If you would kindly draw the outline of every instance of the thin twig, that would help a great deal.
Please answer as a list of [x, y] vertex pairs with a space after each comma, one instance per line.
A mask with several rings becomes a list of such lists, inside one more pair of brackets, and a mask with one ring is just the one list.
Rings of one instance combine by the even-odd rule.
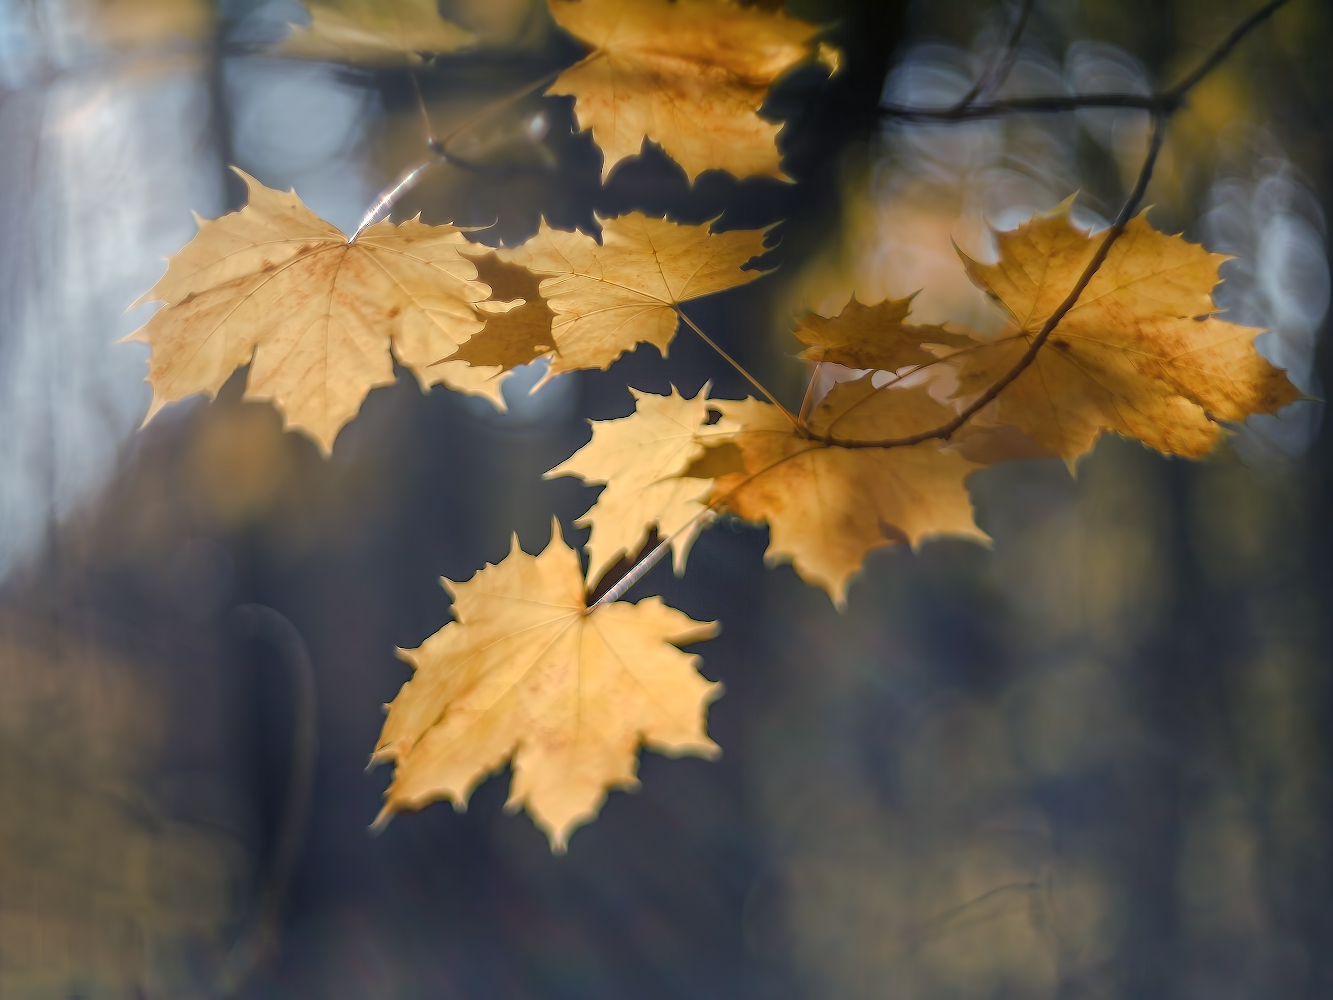
[[974, 104], [965, 100], [946, 108], [918, 108], [899, 105], [881, 105], [881, 115], [908, 123], [933, 123], [977, 120], [1017, 113], [1057, 113], [1096, 108], [1140, 109], [1166, 116], [1178, 110], [1188, 92], [1223, 61], [1252, 30], [1268, 19], [1290, 0], [1272, 0], [1237, 25], [1229, 34], [1196, 68], [1173, 87], [1154, 95], [1120, 93], [1057, 95], [1000, 100], [984, 104]]
[[563, 72], [562, 68], [553, 71], [513, 92], [485, 106], [453, 129], [442, 139], [435, 142], [431, 147], [438, 153], [449, 158], [451, 162], [458, 162], [448, 151], [448, 146], [451, 141], [464, 131], [498, 111], [518, 101], [551, 82]]
[[889, 104], [880, 106], [882, 116], [909, 123], [947, 123], [987, 119], [1015, 113], [1058, 113], [1090, 108], [1114, 108], [1169, 112], [1178, 100], [1168, 95], [1150, 95], [1127, 93], [1105, 93], [1099, 94], [1055, 95], [1026, 98], [1012, 98], [985, 103], [934, 109]]
[[636, 583], [663, 558], [671, 546], [672, 542], [681, 532], [692, 528], [702, 515], [713, 512], [707, 509], [675, 534], [663, 540], [649, 553], [636, 564], [614, 585], [585, 610], [584, 614], [590, 614], [600, 607], [616, 602]]
[[995, 56], [988, 67], [978, 78], [972, 87], [955, 105], [955, 109], [962, 109], [970, 105], [977, 99], [988, 95], [1006, 79], [1016, 60], [1019, 43], [1025, 30], [1034, 4], [1034, 0], [1023, 0], [1013, 24], [1005, 45]]
[[1193, 72], [1189, 74], [1166, 93], [1181, 98], [1224, 60], [1239, 43], [1255, 28], [1269, 18], [1290, 0], [1273, 0], [1236, 26], [1228, 36]]
[[448, 144], [462, 132], [486, 117], [533, 92], [553, 80], [562, 70], [556, 70], [488, 105], [456, 127], [442, 139], [435, 138], [432, 124], [415, 73], [412, 78], [427, 135], [426, 145], [434, 155], [407, 170], [377, 196], [348, 242], [352, 242], [363, 229], [389, 216], [400, 199], [418, 183], [422, 175], [430, 168], [443, 163], [463, 169], [478, 172], [490, 172], [489, 168], [449, 153]]
[[422, 119], [426, 134], [427, 146], [433, 148], [436, 142], [433, 126], [419, 83], [415, 70], [409, 67], [409, 76], [412, 83], [415, 96]]
[[762, 384], [710, 337], [677, 305], [675, 310], [682, 320], [707, 344], [732, 366], [779, 409], [798, 431], [804, 432], [804, 425]]

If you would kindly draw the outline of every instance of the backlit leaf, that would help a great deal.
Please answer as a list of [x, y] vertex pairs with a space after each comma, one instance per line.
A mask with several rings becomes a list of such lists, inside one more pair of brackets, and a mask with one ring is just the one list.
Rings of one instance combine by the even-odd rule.
[[[590, 129], [604, 156], [603, 178], [623, 159], [639, 155], [646, 139], [658, 143], [684, 170], [691, 181], [705, 169], [724, 169], [739, 177], [758, 175], [783, 177], [775, 141], [781, 127], [758, 116], [770, 85], [796, 64], [813, 57], [814, 26], [781, 13], [721, 0], [548, 0], [555, 21], [593, 49], [585, 59], [562, 73], [547, 93], [573, 96], [579, 128]], [[826, 46], [818, 58], [835, 66], [833, 51]]]
[[[837, 606], [845, 607], [847, 583], [873, 548], [905, 542], [915, 547], [927, 538], [949, 535], [983, 541], [988, 537], [976, 527], [964, 481], [978, 466], [936, 440], [890, 449], [837, 447], [799, 434], [775, 406], [752, 399], [738, 401], [714, 400], [709, 403], [743, 428], [731, 439], [740, 450], [744, 469], [717, 478], [712, 496], [745, 519], [770, 525], [769, 564], [790, 561], [801, 578], [826, 590]], [[809, 424], [814, 435], [836, 434], [848, 441], [900, 437], [936, 427], [951, 419], [954, 411], [932, 399], [926, 386], [874, 389], [871, 374], [858, 381], [838, 384], [813, 413]]]
[[417, 670], [391, 704], [375, 757], [396, 763], [381, 819], [446, 798], [462, 809], [475, 786], [509, 761], [513, 769], [509, 805], [525, 807], [559, 853], [574, 829], [595, 817], [610, 788], [635, 788], [639, 745], [673, 756], [714, 757], [721, 751], [705, 732], [706, 707], [721, 694], [721, 685], [707, 681], [697, 671], [698, 658], [675, 648], [713, 637], [716, 625], [696, 622], [652, 596], [636, 604], [614, 603], [588, 611], [579, 559], [553, 526], [552, 541], [540, 556], [527, 555], [514, 540], [509, 556], [463, 583], [444, 582], [454, 599], [455, 619], [417, 649], [403, 653]]
[[475, 368], [461, 362], [435, 365], [483, 326], [472, 305], [488, 297], [489, 288], [477, 279], [475, 265], [458, 252], [467, 242], [456, 227], [384, 221], [368, 228], [352, 240], [306, 208], [294, 193], [273, 190], [242, 173], [251, 194], [247, 207], [213, 221], [199, 220], [199, 234], [171, 260], [165, 276], [139, 301], [164, 301], [166, 305], [129, 338], [151, 345], [152, 417], [165, 404], [199, 392], [212, 397], [238, 367], [250, 365], [246, 398], [271, 400], [284, 414], [288, 426], [304, 430], [327, 454], [340, 428], [352, 419], [371, 388], [393, 383], [393, 357], [414, 372], [424, 388], [437, 383], [501, 403], [499, 368]]
[[[1142, 215], [1131, 221], [1075, 305], [1060, 322], [1030, 367], [1005, 389], [986, 414], [991, 423], [1016, 425], [1037, 443], [1071, 461], [1090, 450], [1100, 435], [1108, 430], [1138, 439], [1162, 452], [1201, 457], [1213, 447], [1222, 431], [1218, 421], [1274, 412], [1300, 397], [1285, 375], [1255, 352], [1253, 340], [1261, 331], [1217, 319], [1211, 295], [1223, 257], [1176, 237], [1157, 232]], [[969, 352], [961, 370], [961, 395], [979, 394], [1018, 362], [1035, 336], [1075, 284], [1102, 240], [1073, 226], [1067, 203], [1012, 231], [997, 234], [1001, 258], [991, 266], [963, 257], [972, 279], [999, 298], [1012, 315], [1015, 325], [994, 343]]]
[[[742, 270], [742, 265], [764, 251], [762, 229], [711, 233], [708, 225], [684, 225], [635, 213], [603, 220], [602, 243], [585, 234], [552, 229], [543, 221], [538, 233], [520, 247], [496, 251], [500, 259], [526, 268], [543, 277], [539, 291], [555, 315], [551, 332], [554, 348], [550, 371], [552, 375], [571, 370], [608, 367], [621, 355], [643, 341], [654, 345], [664, 354], [677, 329], [676, 304], [753, 281], [761, 272]], [[486, 247], [471, 247], [464, 252], [479, 254], [489, 252]]]

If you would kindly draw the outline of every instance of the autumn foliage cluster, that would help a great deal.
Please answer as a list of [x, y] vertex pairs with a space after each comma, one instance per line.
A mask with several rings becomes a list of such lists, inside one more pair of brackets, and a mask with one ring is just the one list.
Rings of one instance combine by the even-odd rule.
[[[1253, 349], [1257, 331], [1216, 317], [1212, 295], [1222, 257], [1152, 227], [1133, 203], [1111, 231], [1089, 234], [1071, 221], [1072, 200], [996, 238], [997, 260], [960, 259], [969, 277], [1002, 305], [1010, 322], [994, 337], [956, 325], [914, 325], [910, 299], [847, 303], [837, 316], [792, 316], [793, 347], [811, 370], [811, 390], [795, 412], [757, 385], [760, 398], [730, 399], [635, 392], [634, 414], [593, 424], [591, 442], [549, 472], [603, 488], [578, 525], [591, 528], [584, 561], [553, 526], [549, 546], [536, 557], [519, 549], [466, 582], [448, 583], [455, 619], [405, 657], [416, 670], [389, 709], [375, 757], [396, 767], [381, 819], [445, 798], [461, 807], [483, 777], [510, 763], [512, 805], [525, 807], [557, 848], [597, 813], [609, 788], [634, 786], [639, 747], [669, 754], [716, 755], [706, 731], [707, 705], [721, 693], [680, 649], [714, 633], [653, 597], [626, 604], [617, 589], [590, 605], [589, 594], [624, 559], [671, 552], [679, 573], [697, 536], [724, 513], [769, 527], [768, 562], [786, 562], [839, 605], [870, 550], [947, 535], [986, 541], [973, 519], [967, 478], [984, 465], [1048, 454], [1072, 465], [1109, 431], [1171, 455], [1206, 456], [1227, 433], [1226, 422], [1275, 411], [1299, 398], [1295, 387]], [[600, 237], [542, 226], [525, 244], [495, 248], [454, 226], [374, 220], [349, 236], [316, 216], [296, 197], [247, 178], [248, 206], [201, 226], [145, 299], [166, 303], [134, 336], [151, 346], [152, 411], [196, 393], [215, 394], [237, 368], [249, 365], [247, 398], [268, 400], [326, 453], [372, 389], [393, 382], [395, 360], [421, 382], [502, 402], [501, 387], [515, 368], [545, 359], [548, 379], [579, 369], [604, 369], [645, 342], [664, 353], [682, 328], [713, 343], [681, 306], [763, 277], [766, 232], [722, 231], [634, 214], [602, 219]], [[727, 0], [548, 0], [553, 19], [588, 49], [546, 92], [573, 96], [576, 120], [603, 152], [603, 177], [654, 142], [693, 179], [706, 169], [783, 178], [775, 124], [758, 113], [772, 84], [797, 64], [816, 62], [837, 73], [840, 59], [811, 23]], [[468, 32], [441, 20], [431, 0], [313, 6], [311, 27], [294, 30], [284, 49], [292, 55], [391, 63], [466, 47]], [[841, 378], [820, 398], [818, 374], [833, 365]]]

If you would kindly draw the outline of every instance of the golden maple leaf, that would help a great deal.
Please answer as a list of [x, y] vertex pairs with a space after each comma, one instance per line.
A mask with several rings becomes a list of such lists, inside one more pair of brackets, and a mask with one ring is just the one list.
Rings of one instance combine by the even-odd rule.
[[292, 25], [290, 34], [277, 51], [283, 55], [375, 65], [387, 65], [420, 62], [420, 53], [447, 53], [470, 46], [476, 40], [469, 31], [440, 17], [436, 0], [339, 0], [333, 3], [307, 2], [312, 21], [309, 28]]
[[454, 599], [455, 620], [416, 649], [402, 654], [417, 669], [390, 706], [375, 758], [396, 762], [381, 820], [444, 798], [463, 808], [477, 783], [512, 760], [511, 808], [526, 807], [557, 853], [564, 850], [572, 830], [596, 817], [609, 788], [635, 788], [639, 745], [661, 753], [713, 758], [721, 751], [705, 732], [706, 709], [721, 693], [721, 684], [706, 681], [695, 669], [699, 659], [676, 648], [715, 636], [717, 624], [696, 622], [652, 597], [635, 604], [617, 602], [588, 611], [579, 557], [561, 538], [557, 521], [548, 548], [538, 557], [522, 552], [515, 537], [509, 556], [463, 583], [443, 582]]
[[[691, 182], [705, 169], [724, 169], [739, 177], [762, 175], [784, 178], [775, 141], [781, 127], [758, 116], [770, 85], [797, 63], [810, 58], [816, 27], [783, 14], [722, 0], [548, 0], [556, 22], [594, 50], [586, 58], [563, 72], [547, 93], [573, 96], [579, 129], [590, 129], [604, 156], [603, 179], [625, 158], [639, 155], [646, 139], [658, 143], [684, 170]], [[825, 47], [818, 58], [832, 66], [831, 50]]]
[[741, 428], [727, 420], [707, 425], [709, 404], [706, 385], [693, 399], [683, 398], [673, 386], [668, 397], [631, 389], [636, 401], [635, 413], [623, 418], [592, 422], [592, 441], [546, 474], [546, 478], [574, 475], [591, 484], [607, 484], [595, 503], [575, 524], [590, 528], [588, 582], [593, 585], [625, 554], [634, 555], [646, 542], [651, 528], [671, 541], [677, 575], [683, 573], [690, 547], [705, 526], [702, 518], [714, 480], [683, 475], [702, 456], [708, 441], [730, 436]]
[[904, 367], [930, 365], [939, 357], [922, 345], [935, 345], [954, 350], [975, 345], [975, 341], [965, 333], [954, 332], [937, 325], [919, 326], [905, 323], [913, 296], [900, 299], [887, 299], [875, 305], [863, 305], [854, 296], [836, 317], [827, 318], [816, 313], [807, 314], [798, 321], [794, 334], [807, 348], [798, 357], [811, 362], [831, 362], [851, 368], [896, 371]]
[[[636, 213], [599, 220], [603, 224], [602, 243], [582, 233], [552, 229], [543, 221], [537, 234], [521, 246], [496, 251], [501, 260], [525, 267], [543, 277], [539, 291], [555, 315], [551, 332], [554, 347], [549, 375], [578, 369], [605, 368], [642, 341], [655, 345], [664, 356], [678, 326], [677, 304], [755, 280], [761, 272], [741, 270], [741, 265], [763, 252], [764, 230], [745, 230], [711, 233], [708, 225], [682, 225]], [[464, 252], [482, 254], [489, 248], [474, 247]]]
[[271, 400], [283, 411], [288, 426], [304, 430], [327, 454], [340, 428], [355, 416], [369, 389], [394, 382], [391, 354], [416, 374], [423, 387], [438, 383], [501, 403], [499, 370], [456, 363], [433, 365], [483, 326], [472, 306], [487, 297], [489, 288], [476, 279], [476, 266], [458, 252], [466, 241], [455, 226], [427, 226], [415, 220], [396, 225], [384, 220], [351, 239], [307, 209], [294, 193], [273, 190], [240, 171], [251, 195], [246, 208], [214, 220], [199, 220], [199, 233], [170, 262], [165, 276], [135, 304], [159, 299], [167, 304], [127, 339], [144, 341], [152, 347], [149, 377], [154, 396], [147, 420], [165, 404], [196, 393], [213, 396], [236, 368], [250, 364], [246, 398]]
[[[847, 583], [871, 549], [904, 541], [916, 548], [924, 539], [947, 534], [986, 542], [989, 538], [975, 524], [964, 480], [979, 467], [937, 440], [897, 448], [841, 447], [798, 434], [778, 407], [752, 399], [737, 401], [713, 400], [709, 403], [743, 428], [730, 439], [740, 450], [742, 467], [717, 477], [712, 498], [745, 519], [770, 525], [770, 543], [764, 559], [769, 565], [789, 561], [803, 580], [826, 590], [838, 608], [845, 608]], [[945, 424], [954, 411], [932, 399], [927, 386], [874, 388], [869, 374], [856, 381], [838, 384], [815, 409], [808, 424], [815, 435], [836, 434], [841, 440], [876, 440], [909, 435]]]
[[485, 325], [445, 361], [462, 361], [474, 366], [498, 368], [505, 371], [527, 364], [553, 351], [552, 323], [555, 315], [540, 294], [541, 277], [526, 268], [503, 261], [494, 252], [472, 257], [480, 279], [491, 288], [491, 298], [477, 306]]
[[[1254, 413], [1272, 413], [1300, 397], [1285, 375], [1255, 352], [1252, 341], [1261, 331], [1217, 319], [1211, 295], [1224, 257], [1153, 229], [1142, 215], [1131, 221], [1073, 308], [1064, 316], [1034, 360], [982, 415], [988, 423], [1016, 425], [1036, 442], [1073, 463], [1107, 430], [1138, 439], [1161, 452], [1201, 457], [1213, 447], [1221, 431], [1219, 420], [1241, 420]], [[961, 367], [961, 397], [984, 391], [1018, 362], [1036, 335], [1076, 283], [1104, 238], [1076, 228], [1069, 217], [1069, 201], [1010, 232], [997, 233], [1000, 257], [992, 266], [963, 257], [970, 277], [1004, 304], [1015, 324], [994, 343], [969, 351]]]

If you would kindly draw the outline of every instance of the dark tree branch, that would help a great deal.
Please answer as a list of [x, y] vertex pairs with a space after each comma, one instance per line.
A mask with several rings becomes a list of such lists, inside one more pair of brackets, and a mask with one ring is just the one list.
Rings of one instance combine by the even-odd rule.
[[1147, 110], [1157, 115], [1171, 115], [1182, 106], [1189, 91], [1230, 55], [1237, 45], [1253, 30], [1268, 19], [1290, 0], [1272, 0], [1237, 25], [1221, 43], [1190, 73], [1172, 88], [1154, 95], [1119, 93], [1058, 95], [1011, 99], [975, 104], [970, 100], [985, 91], [978, 85], [963, 100], [948, 108], [916, 108], [899, 105], [881, 105], [881, 117], [909, 123], [943, 123], [985, 119], [1016, 113], [1060, 113], [1083, 109], [1110, 108]]

